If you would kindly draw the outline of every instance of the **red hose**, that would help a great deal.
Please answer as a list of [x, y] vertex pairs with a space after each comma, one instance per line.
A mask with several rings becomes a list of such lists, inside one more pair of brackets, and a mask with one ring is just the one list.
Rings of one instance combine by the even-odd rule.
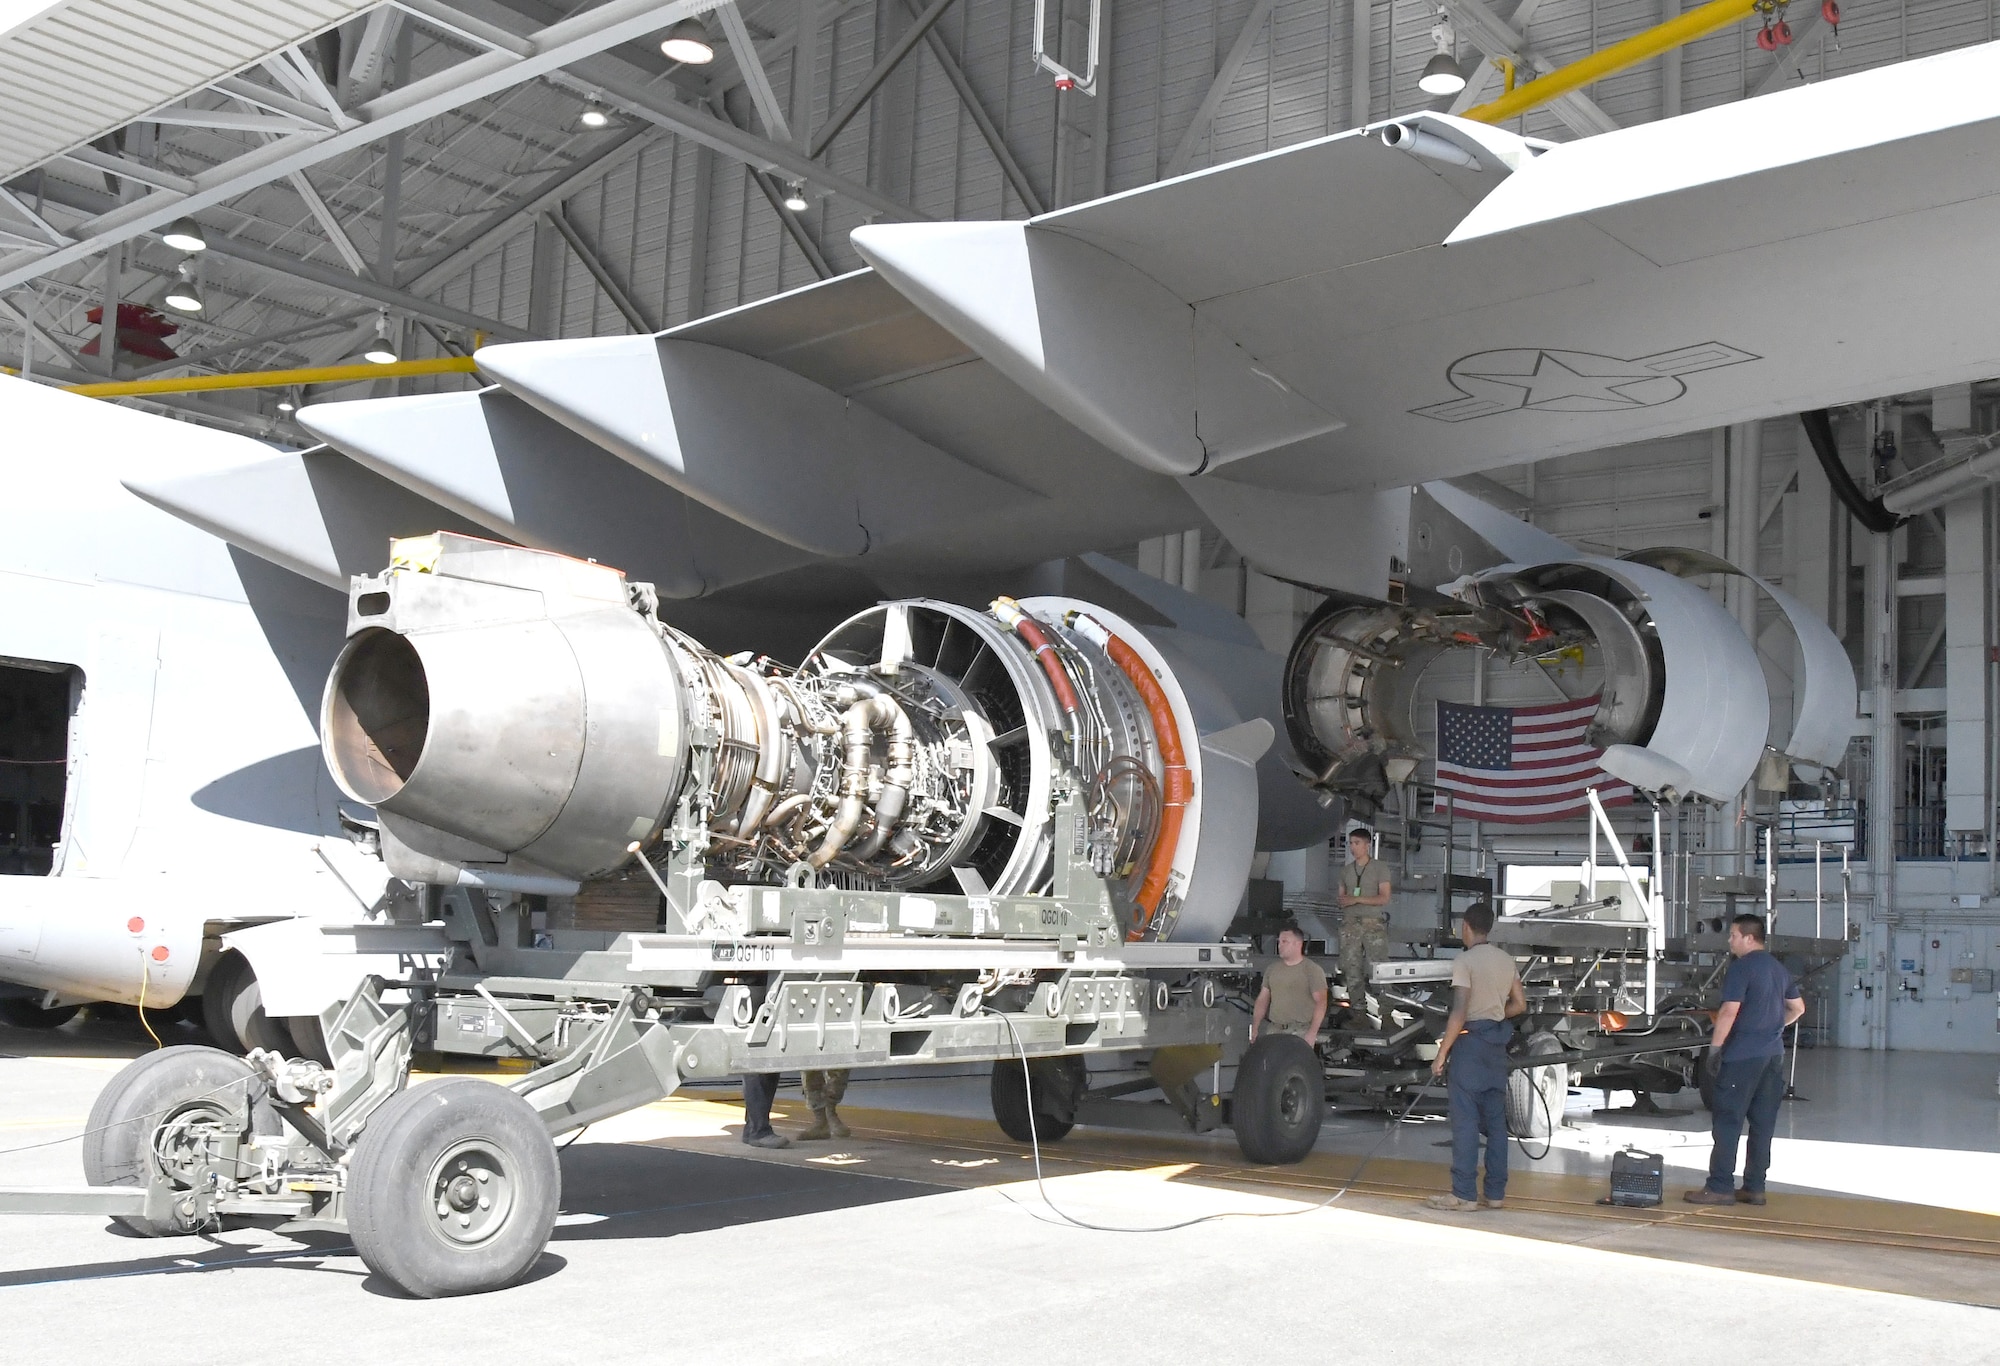
[[1015, 624], [1014, 629], [1030, 647], [1048, 678], [1059, 705], [1073, 723], [1080, 711], [1079, 700], [1048, 636], [1033, 619], [1024, 615]]
[[1039, 624], [1032, 618], [1011, 598], [1001, 597], [991, 605], [994, 615], [1013, 630], [1030, 648], [1048, 679], [1060, 707], [1075, 734], [1081, 709], [1078, 697], [1053, 645]]

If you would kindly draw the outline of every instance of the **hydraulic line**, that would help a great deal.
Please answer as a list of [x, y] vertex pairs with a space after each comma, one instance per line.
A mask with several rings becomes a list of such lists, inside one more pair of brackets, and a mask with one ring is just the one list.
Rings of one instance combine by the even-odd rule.
[[1071, 612], [1064, 623], [1103, 649], [1133, 684], [1147, 708], [1162, 761], [1162, 817], [1143, 880], [1134, 901], [1140, 915], [1128, 935], [1128, 940], [1142, 940], [1162, 905], [1187, 808], [1193, 794], [1192, 776], [1171, 703], [1147, 664], [1130, 645], [1086, 614]]
[[1072, 737], [1082, 734], [1079, 699], [1051, 641], [1038, 623], [1025, 612], [1013, 598], [1003, 596], [994, 600], [990, 607], [993, 615], [1022, 639], [1032, 651], [1046, 676], [1069, 725]]
[[1840, 458], [1828, 410], [1819, 409], [1799, 413], [1799, 418], [1822, 469], [1835, 493], [1853, 517], [1869, 532], [1881, 534], [1896, 530], [1906, 519], [1886, 509], [1879, 498], [1869, 499], [1856, 484]]

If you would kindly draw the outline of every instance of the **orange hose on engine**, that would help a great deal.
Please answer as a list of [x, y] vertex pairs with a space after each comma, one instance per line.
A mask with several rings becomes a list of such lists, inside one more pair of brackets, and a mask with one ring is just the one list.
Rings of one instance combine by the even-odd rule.
[[1080, 702], [1048, 636], [1034, 619], [1027, 615], [1012, 598], [1002, 597], [992, 603], [993, 614], [1013, 630], [1030, 648], [1048, 679], [1059, 705], [1072, 728], [1076, 726], [1080, 709]]
[[1093, 619], [1078, 614], [1077, 623], [1088, 621], [1094, 632], [1103, 634], [1106, 653], [1138, 690], [1152, 723], [1163, 766], [1161, 825], [1135, 903], [1141, 915], [1128, 934], [1128, 940], [1141, 940], [1156, 915], [1166, 890], [1187, 807], [1193, 796], [1193, 779], [1170, 702], [1149, 666], [1132, 647]]

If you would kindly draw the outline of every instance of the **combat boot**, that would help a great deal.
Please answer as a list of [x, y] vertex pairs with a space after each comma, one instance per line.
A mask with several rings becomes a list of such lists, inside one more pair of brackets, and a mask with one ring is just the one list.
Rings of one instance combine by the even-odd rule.
[[823, 1112], [819, 1112], [818, 1126], [826, 1130], [834, 1138], [843, 1140], [852, 1136], [852, 1132], [839, 1115], [836, 1107], [830, 1102]]
[[823, 1141], [835, 1136], [847, 1137], [846, 1126], [838, 1124], [837, 1117], [830, 1123], [830, 1110], [813, 1106], [813, 1120], [811, 1124], [796, 1135], [798, 1141]]

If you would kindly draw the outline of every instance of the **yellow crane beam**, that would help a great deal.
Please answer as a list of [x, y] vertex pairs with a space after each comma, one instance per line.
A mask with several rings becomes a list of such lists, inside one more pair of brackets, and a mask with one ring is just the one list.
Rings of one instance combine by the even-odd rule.
[[475, 372], [476, 366], [472, 357], [445, 357], [433, 359], [402, 361], [385, 364], [370, 363], [171, 378], [104, 382], [65, 386], [65, 391], [100, 398], [182, 393], [249, 388], [284, 387]]
[[1466, 111], [1462, 117], [1496, 125], [1634, 65], [1698, 39], [1759, 12], [1761, 0], [1712, 0], [1704, 5], [1508, 91], [1499, 98]]

